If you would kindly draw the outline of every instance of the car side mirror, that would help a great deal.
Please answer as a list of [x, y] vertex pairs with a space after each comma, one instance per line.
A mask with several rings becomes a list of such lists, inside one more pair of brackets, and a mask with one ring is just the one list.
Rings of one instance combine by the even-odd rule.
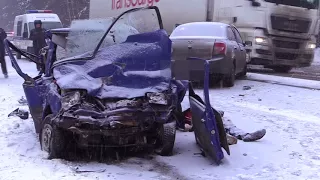
[[28, 38], [28, 32], [23, 32], [23, 38]]
[[244, 46], [252, 46], [252, 42], [250, 41], [246, 41], [242, 44], [244, 44]]

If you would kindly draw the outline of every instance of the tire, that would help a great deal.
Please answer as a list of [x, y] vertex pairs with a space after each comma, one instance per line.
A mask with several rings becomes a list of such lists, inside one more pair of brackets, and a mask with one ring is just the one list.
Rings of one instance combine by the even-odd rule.
[[224, 76], [223, 81], [223, 86], [226, 87], [233, 87], [235, 83], [236, 76], [235, 69], [236, 69], [234, 63], [231, 70], [231, 73], [227, 75]]
[[17, 52], [16, 54], [16, 58], [19, 59], [21, 59], [21, 54]]
[[173, 150], [175, 141], [176, 131], [176, 122], [174, 121], [163, 125], [161, 129], [160, 129], [158, 142], [158, 146], [155, 152], [160, 155], [163, 156], [168, 156], [172, 155]]
[[277, 67], [272, 67], [273, 70], [278, 73], [289, 73], [292, 69], [292, 67], [288, 66], [275, 66]]
[[39, 134], [39, 137], [41, 148], [43, 151], [47, 152], [47, 158], [50, 159], [54, 159], [63, 158], [66, 147], [65, 139], [63, 131], [51, 122], [51, 120], [53, 116], [52, 115], [48, 115], [44, 120], [43, 124], [42, 122], [42, 127]]

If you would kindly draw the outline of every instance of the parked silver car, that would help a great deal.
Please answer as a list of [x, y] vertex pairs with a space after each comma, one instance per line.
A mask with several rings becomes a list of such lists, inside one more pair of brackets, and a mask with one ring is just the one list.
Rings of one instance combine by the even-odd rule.
[[[179, 60], [184, 60], [191, 57], [196, 57], [213, 61], [210, 65], [210, 72], [213, 77], [217, 75], [222, 78], [224, 86], [229, 87], [234, 86], [234, 83], [237, 76], [245, 76], [247, 72], [247, 64], [248, 60], [245, 45], [238, 30], [232, 25], [215, 22], [194, 22], [180, 25], [174, 30], [170, 36], [173, 48], [172, 58], [174, 61]], [[196, 81], [203, 80], [203, 70], [192, 70], [190, 74], [192, 80]], [[182, 66], [178, 67], [182, 69]]]

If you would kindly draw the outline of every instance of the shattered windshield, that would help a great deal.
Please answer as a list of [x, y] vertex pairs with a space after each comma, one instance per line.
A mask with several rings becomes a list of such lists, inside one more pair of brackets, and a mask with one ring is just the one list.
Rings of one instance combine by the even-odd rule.
[[280, 4], [293, 6], [306, 8], [311, 9], [318, 9], [319, 4], [319, 0], [264, 0], [267, 2]]
[[[93, 52], [98, 45], [103, 36], [112, 23], [116, 19], [113, 17], [103, 19], [99, 19], [79, 20], [73, 21], [71, 25], [66, 48], [66, 54], [64, 58], [68, 58], [85, 54], [85, 57], [89, 57], [93, 55]], [[143, 10], [135, 11], [124, 14], [114, 25], [105, 38], [101, 44], [100, 49], [105, 47], [126, 41], [128, 36], [137, 34], [150, 32], [155, 31], [160, 29], [159, 22], [155, 9], [145, 9]]]
[[70, 31], [68, 35], [67, 41], [65, 58], [76, 56], [88, 52], [92, 52], [98, 44], [100, 40], [105, 33], [108, 27], [112, 24], [113, 20], [113, 18], [109, 18], [105, 19], [99, 19], [81, 20], [77, 20], [73, 21], [70, 27]]

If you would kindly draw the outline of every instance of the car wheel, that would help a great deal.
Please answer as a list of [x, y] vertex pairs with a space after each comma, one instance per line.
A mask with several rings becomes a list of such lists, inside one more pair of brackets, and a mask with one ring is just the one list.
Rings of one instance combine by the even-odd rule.
[[235, 65], [233, 64], [231, 71], [231, 73], [227, 75], [225, 75], [223, 79], [223, 83], [224, 87], [233, 87], [234, 85], [236, 76], [235, 71]]
[[62, 158], [65, 150], [65, 145], [66, 145], [63, 131], [57, 127], [57, 126], [52, 123], [51, 124], [52, 115], [48, 115], [45, 119], [42, 126], [39, 136], [40, 141], [41, 149], [47, 153], [47, 158], [50, 159]]
[[16, 58], [19, 59], [21, 59], [21, 54], [17, 52], [16, 54]]
[[277, 67], [272, 67], [273, 70], [278, 73], [287, 73], [291, 71], [292, 69], [292, 67], [288, 66], [275, 66]]
[[155, 151], [158, 154], [162, 156], [168, 156], [172, 155], [173, 150], [175, 141], [176, 131], [176, 121], [172, 121], [174, 122], [167, 123], [165, 124], [160, 128], [158, 142], [158, 146]]

